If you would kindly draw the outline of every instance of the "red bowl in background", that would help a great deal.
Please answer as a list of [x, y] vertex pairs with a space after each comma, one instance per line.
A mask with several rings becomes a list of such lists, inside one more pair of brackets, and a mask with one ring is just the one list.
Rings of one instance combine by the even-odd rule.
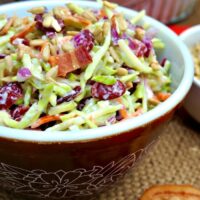
[[130, 0], [126, 1], [122, 0], [110, 0], [117, 3], [120, 5], [130, 8], [132, 8], [138, 11], [145, 9], [147, 13], [147, 15], [151, 16], [160, 21], [164, 23], [173, 23], [183, 19], [189, 15], [192, 11], [197, 1], [195, 0]]

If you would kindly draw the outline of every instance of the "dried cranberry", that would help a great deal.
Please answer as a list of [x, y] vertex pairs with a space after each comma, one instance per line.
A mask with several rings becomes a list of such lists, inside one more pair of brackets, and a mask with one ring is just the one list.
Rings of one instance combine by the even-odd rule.
[[29, 40], [27, 39], [23, 39], [22, 44], [26, 45], [27, 46], [31, 45], [30, 44]]
[[163, 58], [160, 64], [163, 68], [167, 60], [167, 58]]
[[156, 28], [152, 27], [148, 29], [145, 34], [145, 38], [152, 40], [157, 34], [158, 30]]
[[89, 97], [87, 98], [85, 98], [81, 100], [77, 106], [77, 109], [80, 111], [84, 108], [87, 103], [87, 101], [91, 98]]
[[30, 108], [23, 105], [21, 105], [15, 108], [15, 109], [11, 111], [11, 116], [14, 120], [19, 121], [21, 120], [24, 115], [29, 109]]
[[79, 34], [75, 35], [73, 39], [75, 46], [76, 47], [83, 46], [85, 47], [87, 51], [91, 51], [94, 45], [94, 37], [92, 33], [88, 30], [87, 29], [82, 31]]
[[0, 59], [4, 59], [7, 55], [5, 54], [0, 54]]
[[76, 96], [80, 93], [81, 89], [81, 87], [80, 86], [76, 86], [72, 91], [65, 96], [60, 98], [57, 100], [57, 104], [60, 104], [64, 102], [68, 102], [76, 98]]
[[91, 85], [95, 84], [95, 81], [90, 79], [88, 81], [87, 79], [87, 84]]
[[115, 84], [111, 85], [107, 85], [100, 83], [96, 82], [96, 83], [92, 85], [92, 90], [91, 88], [92, 96], [95, 98], [102, 100], [109, 100], [117, 98], [121, 96], [125, 93], [126, 89], [125, 85], [120, 81], [118, 80]]
[[133, 82], [133, 84], [132, 88], [129, 89], [129, 91], [132, 95], [136, 90], [138, 84], [136, 83], [138, 82]]
[[6, 109], [11, 107], [18, 99], [22, 98], [23, 92], [23, 91], [20, 84], [16, 82], [10, 82], [12, 83], [8, 83], [1, 87], [0, 88], [0, 109]]

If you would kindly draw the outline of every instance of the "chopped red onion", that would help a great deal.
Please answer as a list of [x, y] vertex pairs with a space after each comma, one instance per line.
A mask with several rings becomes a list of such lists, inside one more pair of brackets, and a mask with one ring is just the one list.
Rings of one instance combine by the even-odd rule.
[[116, 116], [113, 116], [109, 118], [108, 121], [111, 125], [112, 124], [116, 123], [117, 119], [116, 121]]
[[23, 82], [32, 76], [31, 72], [28, 68], [24, 67], [23, 67], [19, 69], [17, 75], [17, 79], [19, 82]]
[[113, 45], [118, 45], [118, 41], [120, 38], [120, 37], [117, 31], [116, 26], [115, 24], [111, 26], [111, 32]]
[[46, 33], [45, 33], [48, 38], [53, 39], [54, 38], [56, 34], [55, 31], [46, 31]]
[[131, 31], [135, 31], [136, 27], [136, 25], [132, 24], [128, 19], [127, 21], [128, 25], [128, 29], [133, 30]]
[[145, 34], [145, 38], [149, 39], [153, 39], [156, 35], [158, 31], [156, 31], [158, 30], [154, 28], [152, 27], [148, 29]]
[[143, 45], [144, 43], [146, 47], [146, 51], [144, 52], [144, 56], [147, 57], [149, 57], [150, 54], [153, 46], [151, 40], [146, 38], [144, 38], [142, 42], [143, 42]]
[[84, 46], [85, 48], [88, 52], [91, 51], [94, 45], [94, 35], [89, 31], [91, 30], [86, 29], [84, 30], [83, 30], [79, 33], [73, 37], [73, 41], [76, 48], [77, 47]]
[[146, 56], [146, 54], [148, 50], [146, 46], [143, 42], [141, 42], [138, 40], [134, 39], [134, 40], [130, 38], [128, 38], [129, 43], [129, 47], [133, 50], [136, 56], [139, 57]]

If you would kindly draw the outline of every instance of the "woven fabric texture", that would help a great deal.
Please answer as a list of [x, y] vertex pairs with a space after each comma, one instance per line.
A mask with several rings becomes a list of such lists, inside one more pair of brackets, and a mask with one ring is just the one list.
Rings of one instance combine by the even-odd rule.
[[187, 119], [182, 120], [179, 116], [176, 116], [165, 128], [158, 142], [146, 156], [142, 162], [134, 169], [113, 189], [105, 193], [100, 196], [99, 200], [136, 200], [140, 197], [144, 190], [154, 185], [161, 184], [190, 184], [195, 186], [200, 189], [200, 126], [196, 124], [192, 124], [188, 123]]
[[[191, 184], [199, 188], [200, 188], [200, 126], [192, 123], [188, 123], [188, 120], [181, 118], [180, 119], [180, 115], [176, 115], [172, 121], [165, 127], [159, 141], [155, 145], [142, 161], [122, 180], [112, 189], [107, 191], [101, 195], [97, 200], [137, 200], [143, 192], [143, 191], [151, 186], [158, 184]], [[15, 196], [0, 191], [0, 200], [19, 200]]]

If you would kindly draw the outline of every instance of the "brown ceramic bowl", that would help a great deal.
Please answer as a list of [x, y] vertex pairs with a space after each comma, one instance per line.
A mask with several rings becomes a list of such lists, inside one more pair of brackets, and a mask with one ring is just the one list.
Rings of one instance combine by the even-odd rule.
[[[162, 24], [146, 16], [144, 20], [160, 31], [159, 37], [162, 38], [166, 45], [166, 49], [159, 54], [163, 57], [164, 55], [173, 62], [171, 71], [173, 94], [168, 100], [142, 116], [126, 120], [114, 125], [87, 130], [67, 132], [45, 132], [25, 130], [18, 130], [4, 127], [0, 127], [0, 187], [13, 192], [17, 195], [32, 197], [35, 199], [91, 199], [97, 194], [111, 186], [141, 159], [156, 140], [161, 132], [159, 127], [169, 120], [189, 90], [193, 79], [193, 74], [192, 61], [187, 49], [175, 34]], [[34, 6], [41, 5], [46, 5], [50, 8], [57, 5], [62, 5], [67, 2], [51, 0], [53, 1], [39, 1], [16, 3], [0, 7], [0, 13], [24, 15], [26, 10]], [[91, 5], [89, 6], [97, 9], [97, 4], [93, 2], [81, 1], [76, 2], [83, 6]], [[119, 8], [123, 11], [130, 17], [135, 15], [134, 11], [123, 8]]]

